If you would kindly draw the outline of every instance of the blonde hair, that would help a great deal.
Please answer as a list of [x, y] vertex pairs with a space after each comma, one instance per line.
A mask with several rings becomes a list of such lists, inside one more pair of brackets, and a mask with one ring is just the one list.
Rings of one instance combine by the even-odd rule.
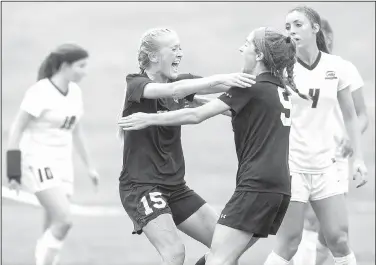
[[145, 69], [150, 65], [150, 60], [149, 55], [153, 52], [154, 52], [158, 51], [160, 47], [159, 45], [158, 38], [165, 35], [172, 34], [176, 34], [176, 32], [171, 29], [167, 28], [153, 28], [148, 30], [142, 35], [138, 52], [138, 57], [139, 67], [141, 71], [141, 73], [144, 73]]

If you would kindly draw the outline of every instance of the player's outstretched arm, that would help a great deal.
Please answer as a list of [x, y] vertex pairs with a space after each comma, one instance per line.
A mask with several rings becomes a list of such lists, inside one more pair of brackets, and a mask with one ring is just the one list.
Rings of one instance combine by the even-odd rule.
[[208, 94], [217, 93], [227, 91], [230, 87], [234, 86], [244, 88], [252, 86], [255, 82], [255, 76], [249, 74], [243, 73], [235, 73], [231, 74], [222, 74], [205, 77], [201, 78], [180, 80], [180, 81], [169, 83], [150, 83], [145, 86], [142, 97], [151, 99], [164, 98], [183, 98], [187, 96], [195, 93]]
[[[206, 104], [211, 101], [210, 99], [200, 96], [195, 95], [191, 104], [190, 103], [190, 107], [198, 107], [203, 105]], [[220, 114], [227, 116], [232, 117], [232, 115], [231, 111], [226, 111]]]
[[204, 105], [200, 107], [194, 108], [188, 108], [162, 113], [154, 114], [140, 113], [136, 113], [126, 117], [121, 118], [117, 124], [124, 130], [139, 130], [145, 128], [149, 126], [157, 125], [166, 126], [175, 126], [189, 124], [197, 124], [211, 117], [215, 116], [224, 112], [230, 110], [230, 107], [222, 101], [218, 99], [215, 99]]

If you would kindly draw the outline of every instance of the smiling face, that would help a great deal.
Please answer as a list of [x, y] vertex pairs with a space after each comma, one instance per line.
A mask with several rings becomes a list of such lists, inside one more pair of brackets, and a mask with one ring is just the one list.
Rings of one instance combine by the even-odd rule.
[[158, 38], [159, 50], [155, 54], [154, 62], [158, 65], [159, 74], [171, 80], [176, 79], [178, 75], [179, 66], [183, 55], [182, 50], [180, 45], [180, 41], [176, 33], [171, 32], [171, 33], [163, 35]]
[[316, 35], [319, 29], [319, 24], [312, 24], [308, 17], [302, 12], [296, 11], [291, 11], [286, 17], [286, 21], [285, 28], [288, 35], [293, 39], [296, 44], [297, 48], [303, 48], [308, 46], [316, 42]]

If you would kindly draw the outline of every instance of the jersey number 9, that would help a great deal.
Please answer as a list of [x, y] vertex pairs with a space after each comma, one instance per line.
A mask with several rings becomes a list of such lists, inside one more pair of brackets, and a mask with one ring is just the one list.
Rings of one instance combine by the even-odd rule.
[[282, 88], [278, 87], [278, 93], [280, 101], [284, 109], [283, 110], [280, 117], [282, 122], [283, 126], [291, 126], [291, 119], [290, 114], [292, 106], [291, 102], [288, 96], [284, 90]]

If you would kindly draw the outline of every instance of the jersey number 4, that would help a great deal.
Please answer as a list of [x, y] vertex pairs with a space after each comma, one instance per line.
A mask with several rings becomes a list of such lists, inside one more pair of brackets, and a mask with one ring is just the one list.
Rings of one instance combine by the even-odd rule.
[[71, 117], [68, 116], [66, 117], [64, 122], [60, 128], [62, 129], [66, 129], [68, 130], [72, 128], [72, 127], [75, 122], [76, 118], [75, 116], [71, 116]]
[[[159, 209], [166, 207], [166, 203], [161, 197], [162, 194], [159, 192], [150, 192], [149, 195], [150, 201], [153, 202], [152, 207]], [[142, 203], [145, 209], [145, 215], [149, 215], [149, 214], [153, 213], [153, 211], [151, 207], [149, 205], [146, 196], [143, 196], [141, 200]]]
[[316, 108], [318, 103], [320, 93], [320, 89], [318, 88], [311, 88], [313, 89], [309, 89], [309, 95], [312, 99], [313, 103], [312, 101], [312, 106], [310, 107], [315, 108]]
[[284, 91], [282, 88], [278, 88], [278, 92], [280, 101], [283, 106], [284, 109], [283, 110], [280, 117], [282, 122], [283, 126], [291, 126], [291, 119], [290, 114], [292, 106], [291, 102], [288, 96]]

